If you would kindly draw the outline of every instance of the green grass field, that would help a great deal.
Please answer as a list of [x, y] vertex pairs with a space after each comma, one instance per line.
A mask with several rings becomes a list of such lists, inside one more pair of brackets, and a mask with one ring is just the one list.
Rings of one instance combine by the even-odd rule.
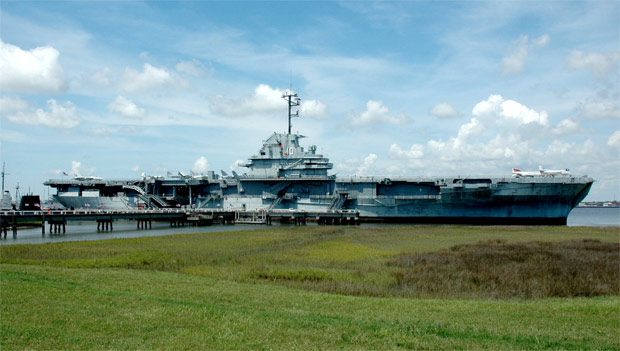
[[[36, 245], [13, 245], [0, 247], [0, 346], [1, 350], [18, 349], [428, 349], [620, 349], [620, 293], [617, 288], [618, 277], [611, 263], [612, 278], [601, 277], [599, 284], [612, 286], [607, 290], [598, 290], [595, 297], [551, 297], [490, 295], [481, 290], [459, 290], [450, 285], [443, 291], [426, 291], [400, 282], [404, 269], [411, 275], [411, 255], [444, 255], [457, 252], [469, 253], [491, 243], [525, 243], [534, 254], [520, 252], [518, 261], [550, 259], [601, 252], [608, 256], [593, 256], [594, 263], [617, 258], [620, 228], [424, 226], [381, 226], [376, 228], [308, 226], [247, 231]], [[539, 249], [550, 245], [526, 243], [535, 241], [568, 243], [570, 249], [566, 255]], [[462, 247], [483, 241], [483, 245]]]

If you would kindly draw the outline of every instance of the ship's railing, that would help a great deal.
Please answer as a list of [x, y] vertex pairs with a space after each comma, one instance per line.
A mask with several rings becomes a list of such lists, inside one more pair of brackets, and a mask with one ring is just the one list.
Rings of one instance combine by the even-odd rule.
[[[143, 210], [53, 210], [31, 211], [13, 211], [15, 210], [0, 211], [0, 216], [26, 216], [77, 215], [96, 215], [100, 214], [107, 215], [121, 214], [119, 215], [144, 214], [210, 214], [238, 212], [267, 212], [271, 213], [294, 212], [308, 212], [308, 211], [297, 209], [275, 209], [271, 210], [263, 209], [252, 211], [237, 209], [155, 209], [145, 209]], [[338, 210], [309, 211], [312, 213], [329, 213], [333, 212], [340, 213], [356, 213], [360, 211], [341, 209]]]
[[155, 214], [168, 213], [184, 213], [196, 210], [176, 209], [167, 209], [153, 210], [149, 209], [139, 210], [105, 210], [101, 209], [93, 210], [85, 210], [81, 209], [79, 210], [52, 210], [30, 211], [16, 211], [12, 210], [8, 211], [0, 211], [0, 215], [81, 215], [104, 214], [147, 214], [151, 213]]
[[376, 198], [385, 199], [392, 198], [398, 200], [437, 200], [441, 199], [441, 195], [418, 195], [408, 196], [404, 195], [400, 196], [401, 195], [391, 196], [380, 195], [376, 196], [372, 196]]
[[540, 183], [582, 183], [591, 181], [592, 178], [585, 176], [568, 176], [564, 175], [550, 176], [524, 177], [515, 177], [503, 175], [496, 176], [450, 176], [444, 177], [440, 176], [434, 177], [392, 177], [388, 176], [384, 177], [364, 176], [355, 176], [343, 178], [338, 178], [335, 180], [339, 183], [347, 182], [352, 183], [381, 182], [387, 180], [391, 182], [433, 183], [440, 181], [447, 184], [451, 184], [455, 180], [480, 179], [490, 179], [493, 183], [500, 182], [508, 182], [529, 183], [533, 182]]
[[583, 183], [592, 181], [592, 179], [586, 176], [580, 177], [553, 176], [549, 177], [525, 177], [505, 178], [511, 181], [521, 183]]

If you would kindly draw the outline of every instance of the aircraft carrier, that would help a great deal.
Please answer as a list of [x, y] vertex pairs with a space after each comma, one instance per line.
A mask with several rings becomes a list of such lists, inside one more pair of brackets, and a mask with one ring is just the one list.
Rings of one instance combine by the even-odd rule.
[[565, 225], [570, 211], [586, 197], [594, 181], [586, 176], [574, 176], [564, 171], [521, 172], [517, 170], [505, 177], [453, 177], [431, 178], [409, 177], [356, 177], [338, 178], [328, 172], [334, 167], [325, 156], [316, 153], [317, 146], [301, 147], [300, 140], [305, 137], [291, 132], [292, 108], [301, 104], [297, 94], [286, 93], [282, 96], [288, 103], [288, 133], [275, 133], [265, 140], [260, 150], [243, 165], [249, 169], [245, 174], [231, 173], [183, 174], [163, 177], [143, 176], [139, 179], [125, 179], [107, 180], [96, 177], [80, 177], [48, 180], [44, 184], [57, 190], [52, 199], [66, 208], [155, 208], [176, 207], [234, 209], [249, 211], [263, 211], [287, 209], [310, 212], [348, 210], [358, 211], [362, 221], [394, 222], [508, 224], [540, 224]]

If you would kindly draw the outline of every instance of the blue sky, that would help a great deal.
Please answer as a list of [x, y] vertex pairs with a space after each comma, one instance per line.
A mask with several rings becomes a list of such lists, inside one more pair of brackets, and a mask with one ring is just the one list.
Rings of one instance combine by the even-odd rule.
[[7, 166], [7, 188], [13, 191], [18, 181], [23, 190], [45, 195], [44, 180], [62, 177], [62, 172], [113, 178], [129, 178], [170, 173], [241, 170], [235, 165], [255, 153], [272, 132], [286, 132], [286, 105], [280, 95], [290, 88], [301, 96], [300, 117], [294, 120], [293, 130], [307, 136], [305, 146], [314, 145], [331, 159], [338, 176], [358, 175], [421, 176], [510, 175], [512, 167], [532, 171], [540, 165], [552, 169], [568, 168], [575, 174], [592, 176], [596, 182], [587, 200], [620, 199], [620, 6], [618, 1], [466, 1], [237, 2], [1, 1], [0, 6], [0, 156]]

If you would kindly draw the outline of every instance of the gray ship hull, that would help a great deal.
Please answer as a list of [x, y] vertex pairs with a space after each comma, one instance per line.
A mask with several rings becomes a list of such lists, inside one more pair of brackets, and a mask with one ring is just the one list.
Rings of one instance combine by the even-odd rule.
[[561, 182], [537, 181], [505, 183], [501, 184], [493, 183], [483, 188], [450, 188], [442, 189], [439, 195], [415, 198], [405, 196], [379, 197], [360, 197], [345, 204], [346, 208], [358, 210], [361, 216], [370, 219], [375, 218], [382, 221], [403, 222], [450, 223], [516, 224], [565, 224], [570, 211], [587, 195], [592, 183], [588, 181], [574, 181], [566, 179]]
[[[331, 201], [325, 199], [298, 199], [282, 202], [275, 208], [282, 209], [289, 208], [308, 211], [344, 209], [358, 211], [361, 219], [367, 221], [391, 222], [432, 223], [520, 224], [537, 224], [564, 225], [570, 212], [589, 192], [592, 182], [589, 178], [547, 178], [534, 179], [496, 178], [473, 184], [454, 183], [455, 179], [450, 179], [450, 185], [443, 178], [441, 182], [426, 180], [392, 180], [388, 186], [380, 181], [368, 181], [352, 179], [337, 181], [336, 192]], [[236, 198], [226, 204], [229, 208], [262, 209], [269, 208], [269, 203], [254, 203], [258, 206], [251, 206], [240, 198]], [[329, 208], [336, 198], [343, 198], [341, 206]], [[391, 192], [395, 195], [378, 195], [377, 192]]]
[[106, 209], [113, 210], [136, 209], [136, 204], [135, 199], [120, 196], [110, 197], [86, 197], [75, 195], [69, 195], [61, 196], [55, 195], [51, 197], [53, 201], [61, 205], [65, 208], [71, 208], [80, 209], [84, 208], [93, 209]]

